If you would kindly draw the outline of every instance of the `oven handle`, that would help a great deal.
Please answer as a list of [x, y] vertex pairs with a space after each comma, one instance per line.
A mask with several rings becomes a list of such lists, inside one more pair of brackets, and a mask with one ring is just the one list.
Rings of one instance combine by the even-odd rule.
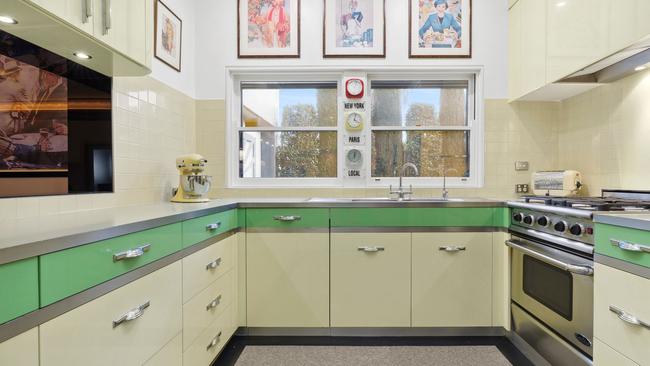
[[560, 268], [571, 273], [588, 276], [593, 276], [594, 271], [593, 267], [589, 266], [580, 266], [571, 264], [558, 260], [546, 255], [525, 247], [511, 240], [507, 240], [505, 243], [510, 247], [521, 251], [528, 255], [544, 262]]

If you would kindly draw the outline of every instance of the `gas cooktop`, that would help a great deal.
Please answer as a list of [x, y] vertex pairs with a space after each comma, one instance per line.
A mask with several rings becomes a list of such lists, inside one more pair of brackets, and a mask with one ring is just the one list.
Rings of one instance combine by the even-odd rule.
[[548, 206], [554, 206], [593, 211], [631, 211], [635, 212], [642, 211], [650, 211], [650, 201], [641, 200], [606, 197], [563, 197], [541, 196], [526, 196], [522, 198], [525, 203], [542, 204]]

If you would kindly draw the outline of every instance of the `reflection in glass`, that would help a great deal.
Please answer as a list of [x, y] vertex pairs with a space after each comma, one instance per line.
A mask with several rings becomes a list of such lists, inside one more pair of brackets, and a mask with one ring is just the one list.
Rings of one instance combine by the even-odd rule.
[[398, 177], [397, 169], [406, 162], [414, 163], [418, 168], [421, 177], [442, 177], [444, 172], [449, 177], [469, 177], [469, 131], [372, 131], [372, 153], [371, 168], [373, 177]]
[[337, 173], [337, 135], [335, 131], [329, 132], [283, 131], [285, 132], [240, 132], [240, 145], [242, 161], [240, 167], [240, 177], [247, 178], [303, 178], [336, 177]]

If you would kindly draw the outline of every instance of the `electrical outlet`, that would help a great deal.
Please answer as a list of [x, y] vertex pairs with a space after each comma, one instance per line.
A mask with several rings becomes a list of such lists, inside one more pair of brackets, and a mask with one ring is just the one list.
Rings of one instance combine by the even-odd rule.
[[515, 164], [515, 170], [518, 171], [528, 171], [529, 169], [529, 162], [527, 161], [516, 161]]
[[521, 194], [529, 193], [529, 184], [516, 184], [516, 193]]

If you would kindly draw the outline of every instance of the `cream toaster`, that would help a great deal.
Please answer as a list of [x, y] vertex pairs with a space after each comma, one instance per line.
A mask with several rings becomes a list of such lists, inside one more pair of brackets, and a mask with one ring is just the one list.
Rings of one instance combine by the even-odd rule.
[[550, 196], [559, 196], [563, 197], [576, 195], [582, 186], [582, 178], [580, 172], [573, 170], [560, 170], [558, 171], [539, 171], [534, 173], [532, 178], [533, 194], [541, 196], [547, 195]]

